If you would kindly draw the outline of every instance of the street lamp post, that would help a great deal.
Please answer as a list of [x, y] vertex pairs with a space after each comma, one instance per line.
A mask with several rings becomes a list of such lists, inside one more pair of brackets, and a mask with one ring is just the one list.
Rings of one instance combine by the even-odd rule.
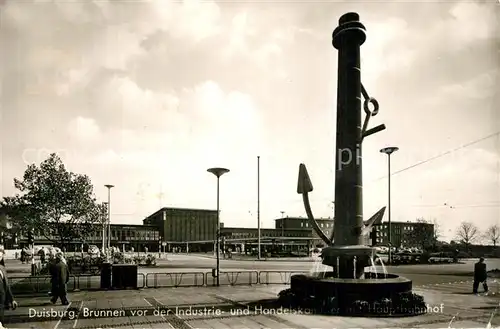
[[380, 152], [388, 155], [388, 240], [389, 244], [388, 263], [392, 265], [392, 241], [391, 236], [392, 238], [391, 217], [391, 154], [399, 150], [399, 148], [397, 147], [387, 147], [380, 150]]
[[284, 211], [280, 211], [281, 213], [281, 233], [282, 247], [284, 250], [284, 213], [285, 213]]
[[211, 168], [207, 170], [207, 171], [213, 174], [217, 177], [217, 220], [216, 243], [216, 278], [217, 286], [221, 285], [220, 284], [219, 280], [220, 258], [220, 222], [219, 199], [219, 182], [220, 176], [221, 176], [226, 173], [229, 172], [229, 169], [223, 168]]
[[108, 250], [109, 251], [111, 239], [110, 220], [110, 198], [111, 188], [115, 187], [113, 186], [115, 185], [106, 184], [105, 186], [108, 190], [108, 209], [107, 228], [107, 246], [106, 246]]
[[257, 256], [259, 261], [261, 258], [261, 237], [260, 208], [260, 156], [257, 156], [257, 220], [258, 246]]
[[105, 208], [106, 210], [106, 212], [103, 211], [101, 215], [102, 219], [102, 241], [101, 250], [104, 255], [104, 250], [105, 252], [107, 237], [106, 239], [107, 233], [107, 229], [108, 207], [108, 203], [106, 202], [102, 202], [103, 209]]

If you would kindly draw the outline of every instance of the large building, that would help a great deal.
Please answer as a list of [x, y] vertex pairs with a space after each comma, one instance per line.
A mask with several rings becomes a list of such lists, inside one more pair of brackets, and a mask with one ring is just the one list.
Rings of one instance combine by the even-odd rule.
[[[318, 240], [320, 244], [323, 244], [317, 233], [309, 223], [309, 219], [302, 217], [283, 217], [274, 220], [275, 224], [275, 228], [283, 231], [297, 229], [302, 229], [310, 232], [313, 239]], [[326, 236], [331, 237], [333, 230], [333, 218], [317, 218], [316, 221], [323, 232]]]
[[[294, 228], [283, 230], [279, 229], [261, 228], [260, 233], [261, 247], [263, 252], [269, 249], [272, 249], [277, 246], [282, 250], [295, 251], [308, 250], [312, 245], [313, 238], [312, 231], [308, 229], [292, 229]], [[221, 233], [223, 240], [223, 248], [241, 251], [255, 251], [258, 247], [258, 228], [226, 227], [221, 228]]]
[[[289, 216], [275, 219], [275, 229], [283, 231], [289, 230], [302, 229], [308, 231], [316, 244], [320, 245], [324, 245], [323, 241], [319, 237], [316, 232], [310, 224], [308, 218], [298, 217], [287, 217]], [[319, 218], [315, 220], [326, 236], [330, 237], [332, 236], [334, 221], [332, 218]]]
[[[393, 246], [398, 248], [405, 247], [421, 247], [433, 240], [434, 236], [434, 224], [418, 222], [391, 222], [391, 238]], [[389, 233], [388, 223], [384, 222], [383, 224], [375, 225], [377, 245], [382, 246], [388, 246], [388, 231]]]
[[164, 207], [147, 217], [143, 221], [144, 225], [150, 225], [155, 227], [159, 230], [162, 241], [167, 244], [167, 250], [172, 250], [172, 248], [179, 248], [179, 250], [201, 251], [209, 249], [213, 250], [213, 242], [216, 238], [217, 224], [217, 211], [204, 209], [178, 208], [172, 208]]
[[[146, 247], [150, 251], [157, 251], [161, 249], [167, 251], [213, 251], [216, 238], [217, 226], [217, 210], [164, 207], [145, 218], [142, 225], [111, 224], [111, 245], [127, 250], [145, 251]], [[275, 219], [275, 228], [262, 228], [260, 236], [263, 249], [277, 245], [286, 250], [292, 251], [324, 246], [324, 242], [319, 237], [310, 224], [308, 219], [303, 217], [284, 217]], [[395, 247], [421, 247], [424, 241], [430, 241], [434, 236], [434, 228], [433, 224], [414, 222], [392, 222], [392, 242]], [[221, 236], [225, 246], [230, 247], [234, 250], [243, 248], [252, 250], [256, 248], [258, 239], [258, 230], [254, 228], [225, 227], [221, 222]], [[72, 241], [68, 247], [68, 251], [75, 250], [80, 250], [82, 244], [102, 246], [102, 229], [92, 229], [92, 234], [83, 241]], [[377, 246], [388, 245], [388, 227], [387, 222], [374, 226]], [[320, 218], [316, 220], [319, 226], [328, 237], [332, 236], [334, 224], [334, 218]], [[35, 244], [50, 244], [50, 240], [57, 241], [55, 238], [47, 239], [42, 232], [35, 232]], [[27, 237], [22, 235], [6, 243], [15, 246], [27, 246]], [[365, 244], [369, 246], [372, 242], [370, 237], [366, 236]]]
[[[111, 235], [110, 242], [112, 247], [117, 247], [121, 250], [130, 251], [145, 251], [146, 247], [150, 251], [158, 251], [161, 245], [160, 232], [155, 226], [143, 225], [119, 224], [110, 224], [110, 231]], [[83, 245], [95, 245], [100, 248], [102, 244], [102, 226], [91, 228], [89, 226], [90, 235], [83, 240], [76, 240], [70, 241], [66, 247], [68, 251], [80, 251]], [[56, 236], [47, 234], [46, 229], [34, 232], [34, 241], [35, 245], [50, 245], [59, 240]], [[28, 234], [20, 233], [11, 244], [13, 246], [23, 247], [28, 246]]]

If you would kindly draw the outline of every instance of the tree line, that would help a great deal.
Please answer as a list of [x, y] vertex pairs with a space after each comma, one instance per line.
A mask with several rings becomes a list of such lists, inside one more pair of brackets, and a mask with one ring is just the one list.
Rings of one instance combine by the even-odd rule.
[[13, 196], [4, 197], [0, 202], [0, 229], [4, 238], [12, 238], [21, 234], [26, 235], [32, 232], [41, 233], [45, 238], [53, 243], [62, 247], [67, 246], [70, 241], [78, 240], [83, 241], [98, 230], [100, 225], [104, 224], [106, 208], [102, 203], [97, 202], [94, 193], [92, 182], [88, 176], [68, 171], [59, 157], [54, 153], [38, 165], [32, 164], [27, 167], [22, 178], [15, 178], [14, 183], [17, 193]]
[[[485, 242], [491, 243], [495, 248], [500, 241], [500, 224], [494, 224], [490, 226], [483, 232], [472, 222], [465, 221], [460, 223], [459, 227], [456, 229], [455, 236], [456, 240], [467, 248], [471, 245], [476, 243]], [[435, 246], [441, 236], [440, 226], [436, 220], [430, 221], [418, 217], [417, 223], [428, 224], [434, 224], [432, 235], [428, 228], [431, 226], [425, 225], [414, 225], [413, 230], [405, 233], [405, 239], [411, 241], [423, 250], [425, 250]]]

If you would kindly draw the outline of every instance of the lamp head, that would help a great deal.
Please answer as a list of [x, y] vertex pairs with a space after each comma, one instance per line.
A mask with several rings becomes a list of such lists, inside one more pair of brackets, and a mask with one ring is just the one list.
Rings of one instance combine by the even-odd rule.
[[213, 174], [218, 178], [224, 174], [230, 171], [229, 169], [223, 168], [211, 168], [207, 170], [207, 171]]
[[114, 185], [107, 184], [103, 186], [107, 187], [109, 189], [114, 187]]
[[389, 155], [399, 150], [399, 148], [397, 147], [387, 147], [382, 149], [379, 151], [382, 153], [384, 153]]

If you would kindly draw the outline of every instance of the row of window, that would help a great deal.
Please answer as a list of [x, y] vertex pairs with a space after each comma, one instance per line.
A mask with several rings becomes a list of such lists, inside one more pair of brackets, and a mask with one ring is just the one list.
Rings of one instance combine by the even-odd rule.
[[[333, 223], [318, 223], [319, 227], [324, 228], [333, 228]], [[308, 228], [309, 226], [309, 222], [305, 221], [307, 222], [303, 222], [299, 223], [301, 224], [301, 228]]]
[[[130, 230], [126, 229], [122, 230], [118, 229], [111, 229], [111, 238], [115, 240], [159, 240], [160, 236], [158, 231], [134, 230]], [[98, 232], [94, 231], [87, 237], [90, 239], [97, 239], [97, 240], [102, 238], [102, 231]], [[39, 233], [35, 233], [34, 238], [38, 240], [47, 238], [46, 236]], [[53, 240], [58, 238], [54, 236], [48, 237]], [[23, 235], [20, 239], [25, 239], [28, 237]]]
[[[376, 240], [378, 243], [383, 242], [387, 239], [379, 238], [377, 238]], [[410, 241], [404, 240], [402, 240], [402, 243], [406, 243], [405, 244], [409, 242]]]
[[[284, 231], [283, 235], [279, 234], [282, 232], [261, 232], [261, 237], [278, 237], [278, 238], [282, 236], [286, 237], [307, 237], [307, 234], [300, 233], [296, 232], [288, 232]], [[232, 237], [230, 238], [254, 238], [258, 237], [258, 234], [253, 232], [247, 232], [243, 233], [237, 232], [232, 232], [230, 236]]]
[[[375, 226], [376, 230], [388, 230], [388, 225], [381, 225], [379, 226]], [[403, 229], [405, 231], [412, 231], [414, 230], [414, 226], [404, 226]], [[393, 226], [392, 229], [394, 231], [401, 231], [401, 227], [399, 226]]]

